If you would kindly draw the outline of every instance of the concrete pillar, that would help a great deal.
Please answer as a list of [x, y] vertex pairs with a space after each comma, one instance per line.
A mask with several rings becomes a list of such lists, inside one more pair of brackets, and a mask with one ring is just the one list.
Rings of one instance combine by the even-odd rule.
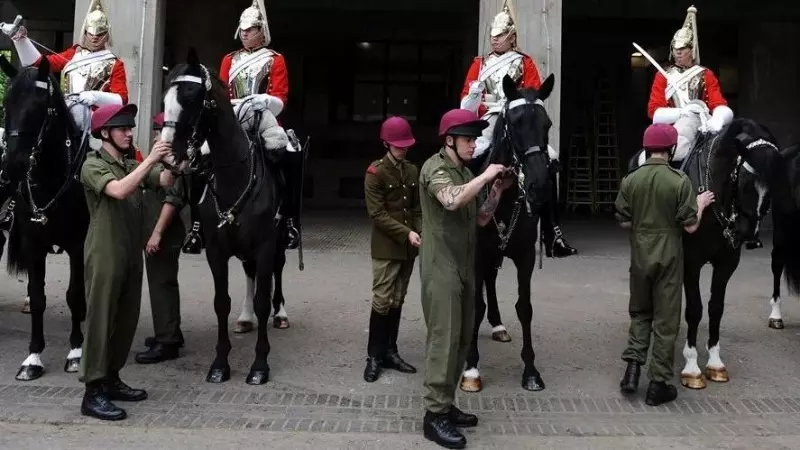
[[[553, 72], [556, 79], [554, 90], [545, 105], [553, 124], [550, 134], [550, 143], [555, 148], [559, 148], [560, 139], [561, 87], [562, 18], [563, 0], [509, 0], [516, 15], [516, 26], [518, 30], [518, 47], [533, 58], [539, 70], [542, 81]], [[492, 19], [503, 8], [504, 0], [480, 0], [478, 54], [485, 54], [490, 51], [489, 32]]]
[[[135, 143], [145, 155], [149, 152], [151, 137], [151, 118], [159, 108], [161, 94], [162, 64], [164, 45], [164, 24], [166, 16], [166, 0], [106, 0], [111, 29], [113, 45], [111, 49], [125, 63], [130, 103], [136, 103], [139, 109], [135, 139]], [[80, 39], [80, 31], [91, 0], [75, 0], [74, 38], [76, 42]]]
[[739, 77], [738, 81], [740, 104], [739, 111], [734, 111], [736, 115], [753, 119], [769, 127], [783, 148], [800, 141], [800, 130], [796, 127], [800, 120], [800, 86], [797, 82], [800, 77], [800, 24], [787, 22], [771, 22], [769, 23], [748, 23], [739, 27]]

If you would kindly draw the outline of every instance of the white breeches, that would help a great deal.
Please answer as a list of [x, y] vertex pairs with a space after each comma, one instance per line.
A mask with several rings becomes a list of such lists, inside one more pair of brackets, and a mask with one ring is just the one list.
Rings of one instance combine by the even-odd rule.
[[493, 138], [493, 134], [497, 119], [499, 113], [487, 113], [482, 119], [489, 121], [489, 126], [482, 131], [482, 135], [476, 139], [476, 149], [473, 155], [474, 159], [478, 157], [486, 151], [491, 146]]
[[[90, 133], [92, 112], [91, 107], [68, 98], [66, 102], [68, 108], [77, 126], [81, 133], [81, 138], [84, 133]], [[90, 148], [94, 150], [97, 150], [101, 148], [101, 140], [88, 136]]]

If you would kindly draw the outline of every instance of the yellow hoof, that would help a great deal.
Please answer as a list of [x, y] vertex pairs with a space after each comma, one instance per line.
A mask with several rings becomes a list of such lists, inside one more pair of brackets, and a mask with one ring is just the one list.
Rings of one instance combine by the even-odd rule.
[[511, 342], [511, 338], [509, 334], [506, 330], [500, 330], [502, 331], [493, 332], [492, 335], [492, 339], [498, 342]]
[[252, 322], [237, 322], [236, 326], [234, 329], [234, 333], [241, 334], [248, 333], [252, 331], [254, 327], [254, 326]]
[[706, 376], [710, 381], [723, 383], [729, 381], [729, 376], [726, 368], [718, 368], [706, 367]]
[[462, 377], [461, 386], [460, 384], [460, 389], [465, 392], [480, 392], [482, 389], [482, 378], [472, 378]]
[[681, 384], [685, 387], [691, 389], [705, 389], [706, 385], [703, 379], [702, 374], [686, 374], [688, 375], [681, 374]]

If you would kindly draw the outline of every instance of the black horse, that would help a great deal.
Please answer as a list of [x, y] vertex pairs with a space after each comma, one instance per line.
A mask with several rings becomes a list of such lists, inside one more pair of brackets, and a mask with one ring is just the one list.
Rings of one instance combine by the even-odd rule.
[[478, 230], [477, 239], [475, 283], [476, 313], [473, 337], [460, 389], [469, 392], [479, 392], [482, 388], [482, 379], [479, 372], [478, 332], [486, 310], [483, 294], [484, 285], [493, 290], [498, 268], [504, 257], [511, 259], [517, 268], [518, 298], [515, 307], [523, 332], [523, 346], [521, 355], [524, 366], [521, 386], [528, 391], [542, 391], [545, 385], [534, 363], [535, 356], [532, 339], [533, 308], [531, 302], [531, 281], [536, 259], [535, 244], [539, 235], [537, 228], [539, 211], [552, 197], [549, 168], [548, 133], [552, 124], [543, 104], [552, 91], [555, 80], [554, 75], [549, 75], [538, 91], [534, 89], [519, 89], [508, 76], [504, 77], [503, 88], [508, 101], [498, 118], [494, 129], [492, 147], [481, 160], [476, 160], [473, 165], [480, 173], [491, 163], [498, 163], [512, 168], [518, 180], [503, 193], [493, 219], [488, 225]]
[[242, 261], [246, 275], [256, 281], [254, 304], [258, 325], [255, 359], [245, 381], [249, 384], [263, 384], [268, 381], [269, 367], [267, 360], [270, 349], [266, 325], [269, 312], [276, 247], [276, 226], [274, 220], [277, 202], [275, 178], [270, 172], [264, 153], [258, 150], [256, 136], [248, 137], [239, 124], [222, 83], [201, 64], [193, 49], [184, 63], [173, 69], [165, 96], [165, 121], [162, 139], [172, 143], [176, 161], [184, 161], [188, 158], [193, 166], [200, 158], [199, 145], [207, 140], [210, 151], [210, 165], [209, 176], [199, 210], [206, 241], [206, 257], [213, 275], [215, 288], [214, 307], [218, 322], [218, 340], [215, 359], [206, 378], [208, 382], [218, 383], [230, 380], [230, 368], [228, 361], [231, 345], [228, 330], [228, 318], [231, 308], [231, 300], [228, 291], [228, 261], [233, 255]]
[[[9, 216], [11, 224], [8, 240], [8, 272], [14, 274], [26, 274], [28, 279], [27, 290], [30, 301], [31, 323], [31, 336], [29, 355], [16, 375], [16, 380], [27, 381], [37, 379], [43, 374], [44, 368], [40, 356], [45, 346], [43, 327], [43, 316], [46, 305], [45, 286], [46, 258], [56, 247], [69, 255], [70, 277], [66, 298], [71, 314], [70, 350], [64, 368], [65, 372], [78, 372], [83, 338], [80, 326], [86, 315], [84, 283], [84, 241], [89, 227], [89, 215], [82, 186], [77, 179], [88, 145], [88, 138], [80, 133], [58, 85], [51, 74], [47, 59], [43, 58], [38, 67], [27, 67], [18, 71], [4, 58], [0, 57], [1, 69], [12, 79], [5, 98], [6, 150], [3, 159], [2, 169], [11, 195]], [[86, 108], [77, 103], [76, 108]]]
[[771, 199], [773, 230], [773, 246], [771, 254], [771, 265], [773, 276], [773, 292], [770, 299], [771, 311], [768, 322], [769, 327], [775, 329], [784, 329], [784, 324], [780, 309], [781, 295], [781, 281], [784, 274], [790, 294], [797, 296], [800, 292], [800, 235], [796, 232], [800, 229], [800, 144], [796, 144], [780, 152], [771, 152], [772, 160], [768, 164], [771, 169], [768, 178], [774, 180], [767, 193], [762, 189], [762, 199], [768, 195]]
[[[694, 234], [683, 233], [684, 262], [684, 288], [686, 299], [685, 317], [688, 326], [687, 339], [683, 352], [686, 363], [681, 373], [682, 384], [687, 388], [700, 389], [705, 387], [703, 374], [698, 365], [697, 334], [703, 311], [703, 306], [700, 288], [700, 274], [704, 264], [711, 263], [713, 270], [708, 308], [709, 322], [709, 336], [707, 344], [709, 355], [704, 376], [713, 382], [727, 382], [729, 378], [727, 370], [720, 357], [719, 335], [727, 285], [740, 262], [742, 242], [754, 236], [759, 214], [759, 199], [765, 188], [757, 181], [761, 179], [771, 188], [777, 181], [767, 174], [772, 174], [772, 156], [777, 148], [774, 139], [766, 128], [751, 119], [738, 118], [715, 135], [701, 134], [694, 149], [683, 163], [681, 169], [688, 175], [696, 191], [711, 190], [715, 195], [715, 201], [703, 215], [699, 228]], [[629, 168], [635, 168], [638, 163], [638, 152], [630, 161]]]

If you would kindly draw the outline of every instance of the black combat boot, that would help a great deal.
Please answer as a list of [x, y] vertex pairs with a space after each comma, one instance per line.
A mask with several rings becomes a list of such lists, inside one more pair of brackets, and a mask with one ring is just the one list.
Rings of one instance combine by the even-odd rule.
[[651, 381], [646, 395], [646, 404], [650, 406], [658, 406], [665, 403], [673, 401], [677, 398], [677, 388], [664, 382]]
[[478, 417], [475, 415], [466, 413], [462, 411], [453, 405], [449, 411], [448, 416], [453, 424], [457, 427], [465, 428], [470, 427], [474, 427], [478, 425]]
[[145, 351], [137, 353], [135, 357], [135, 361], [140, 364], [151, 364], [158, 363], [169, 360], [177, 359], [179, 355], [179, 344], [167, 344], [156, 342]]
[[371, 309], [369, 328], [368, 349], [368, 356], [366, 360], [367, 364], [363, 376], [365, 381], [369, 382], [373, 382], [377, 380], [381, 372], [381, 368], [386, 351], [386, 346], [388, 335], [388, 316], [379, 315], [374, 309]]
[[132, 388], [121, 381], [118, 373], [110, 373], [106, 380], [102, 385], [103, 393], [111, 400], [117, 401], [136, 402], [145, 400], [148, 396], [145, 390]]
[[416, 373], [417, 369], [403, 360], [398, 353], [397, 341], [401, 319], [402, 307], [390, 309], [387, 320], [389, 326], [388, 339], [388, 344], [382, 367], [389, 369], [393, 369], [403, 373]]
[[641, 371], [641, 364], [635, 361], [628, 361], [627, 367], [624, 376], [620, 383], [621, 392], [628, 394], [635, 393], [638, 387]]
[[423, 433], [425, 438], [432, 441], [441, 446], [450, 449], [460, 449], [465, 448], [467, 442], [464, 436], [454, 425], [448, 413], [437, 414], [427, 411], [424, 417], [423, 424]]
[[103, 420], [115, 421], [125, 419], [127, 415], [126, 411], [114, 405], [104, 391], [102, 382], [94, 382], [86, 384], [86, 389], [81, 406], [81, 413], [86, 416], [94, 417]]
[[[145, 347], [152, 347], [156, 345], [157, 341], [155, 336], [150, 336], [145, 339], [144, 343]], [[183, 348], [185, 344], [184, 335], [183, 337], [182, 331], [178, 330], [178, 339], [176, 344], [179, 348]]]

